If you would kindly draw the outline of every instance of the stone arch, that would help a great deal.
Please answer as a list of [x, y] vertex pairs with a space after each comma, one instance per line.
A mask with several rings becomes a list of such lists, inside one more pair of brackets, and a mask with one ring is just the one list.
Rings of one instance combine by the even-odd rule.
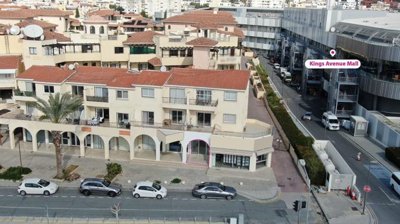
[[135, 157], [148, 159], [152, 159], [156, 158], [157, 160], [157, 150], [159, 142], [149, 135], [143, 134], [136, 136], [134, 140], [134, 147]]
[[109, 141], [104, 141], [104, 140], [100, 135], [92, 134], [88, 134], [83, 137], [84, 142], [84, 146], [93, 149], [104, 149], [105, 147], [105, 142], [109, 143], [107, 142]]
[[113, 136], [115, 137], [111, 137], [108, 142], [110, 151], [111, 150], [120, 151], [125, 151], [129, 152], [130, 150], [130, 146], [129, 139], [125, 138], [127, 137], [119, 136]]

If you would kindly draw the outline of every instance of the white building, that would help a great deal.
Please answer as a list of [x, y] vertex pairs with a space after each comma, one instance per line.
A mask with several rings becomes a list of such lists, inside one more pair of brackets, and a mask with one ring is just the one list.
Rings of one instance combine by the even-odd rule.
[[283, 0], [250, 0], [248, 1], [248, 5], [249, 7], [260, 8], [283, 8], [284, 6], [285, 1]]

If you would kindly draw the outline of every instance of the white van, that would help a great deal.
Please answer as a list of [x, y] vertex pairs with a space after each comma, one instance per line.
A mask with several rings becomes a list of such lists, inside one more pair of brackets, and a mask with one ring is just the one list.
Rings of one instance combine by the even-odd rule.
[[396, 191], [400, 196], [400, 172], [393, 172], [390, 180], [390, 185], [394, 191]]
[[286, 72], [282, 72], [283, 76], [282, 79], [283, 77], [284, 82], [289, 83], [292, 81], [292, 77], [290, 72], [284, 71]]
[[325, 128], [328, 128], [330, 130], [338, 130], [340, 129], [339, 122], [338, 118], [331, 112], [329, 110], [328, 112], [324, 112], [322, 116], [322, 122]]

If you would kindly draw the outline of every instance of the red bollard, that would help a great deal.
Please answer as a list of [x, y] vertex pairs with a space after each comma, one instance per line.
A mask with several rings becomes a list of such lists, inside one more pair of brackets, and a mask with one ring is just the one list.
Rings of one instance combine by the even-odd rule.
[[353, 192], [352, 190], [351, 195], [352, 200], [356, 200], [356, 195], [354, 191]]
[[350, 186], [349, 185], [346, 189], [346, 195], [349, 196], [350, 196], [351, 190]]

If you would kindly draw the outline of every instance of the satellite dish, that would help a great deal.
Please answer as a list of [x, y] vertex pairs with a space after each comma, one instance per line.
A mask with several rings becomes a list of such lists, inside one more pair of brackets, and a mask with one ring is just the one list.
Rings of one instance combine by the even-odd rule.
[[161, 66], [160, 71], [162, 72], [166, 72], [167, 70], [166, 66], [162, 65], [164, 66]]
[[335, 27], [331, 27], [330, 31], [333, 32], [335, 32], [336, 28]]
[[74, 64], [69, 64], [68, 67], [69, 70], [74, 70], [75, 68]]
[[34, 25], [29, 25], [25, 27], [23, 31], [24, 35], [25, 35], [30, 38], [38, 38], [42, 36], [44, 31], [43, 30], [40, 26], [33, 24]]
[[14, 25], [10, 28], [9, 33], [13, 35], [17, 35], [20, 34], [21, 29], [20, 28], [19, 26]]
[[21, 33], [18, 35], [20, 39], [23, 39], [24, 37], [25, 36]]
[[42, 34], [40, 37], [40, 40], [44, 40], [45, 38], [44, 34], [43, 36]]

